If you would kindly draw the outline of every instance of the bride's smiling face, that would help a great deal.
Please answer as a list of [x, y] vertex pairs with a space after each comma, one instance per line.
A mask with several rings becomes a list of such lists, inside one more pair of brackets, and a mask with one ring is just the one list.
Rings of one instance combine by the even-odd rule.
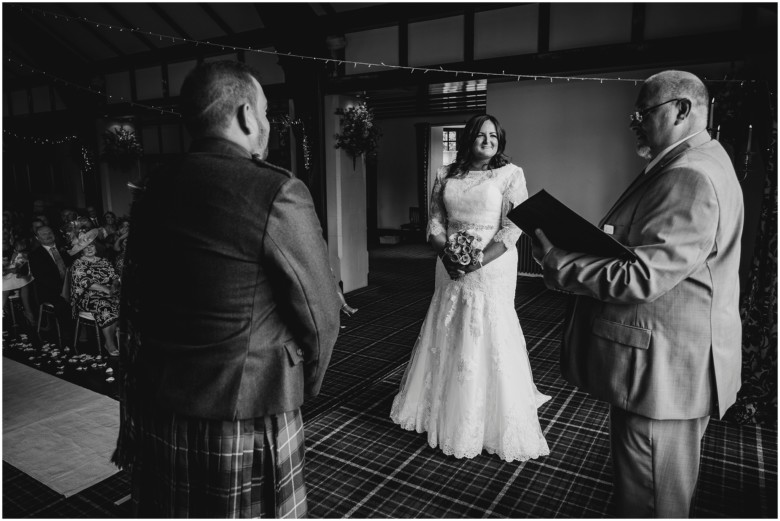
[[498, 135], [494, 124], [490, 120], [486, 120], [483, 124], [477, 137], [472, 146], [472, 154], [475, 161], [481, 161], [490, 160], [497, 153], [498, 145]]

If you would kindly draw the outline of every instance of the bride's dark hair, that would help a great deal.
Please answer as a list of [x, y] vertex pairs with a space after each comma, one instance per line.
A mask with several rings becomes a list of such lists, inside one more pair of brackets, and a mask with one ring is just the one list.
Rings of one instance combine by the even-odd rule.
[[495, 127], [498, 138], [498, 145], [496, 154], [489, 161], [488, 166], [495, 169], [504, 166], [510, 162], [510, 158], [503, 153], [506, 145], [506, 132], [495, 117], [491, 115], [485, 114], [472, 117], [467, 123], [457, 142], [457, 152], [455, 161], [449, 165], [447, 172], [447, 177], [468, 171], [473, 159], [472, 147], [477, 138], [483, 124], [487, 121], [491, 121]]

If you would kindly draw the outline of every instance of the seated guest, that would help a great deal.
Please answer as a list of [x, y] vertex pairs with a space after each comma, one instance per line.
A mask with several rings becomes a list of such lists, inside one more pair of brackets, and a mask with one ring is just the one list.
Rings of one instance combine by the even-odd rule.
[[5, 236], [3, 243], [3, 289], [2, 296], [4, 309], [8, 298], [13, 291], [19, 290], [25, 317], [30, 324], [34, 324], [35, 320], [31, 300], [31, 283], [33, 279], [30, 271], [27, 253], [27, 247], [26, 240], [22, 239], [18, 239], [12, 247], [9, 237]]
[[[109, 237], [115, 234], [117, 230], [118, 220], [116, 216], [113, 212], [109, 211], [104, 214], [103, 219], [103, 226], [106, 230]], [[114, 237], [112, 237], [113, 242]]]
[[40, 247], [40, 243], [34, 239], [37, 235], [37, 231], [42, 227], [47, 225], [40, 219], [35, 218], [31, 220], [30, 229], [29, 239], [28, 243], [29, 247], [28, 253], [36, 248]]
[[72, 256], [80, 255], [74, 262], [71, 269], [71, 302], [75, 313], [85, 311], [92, 314], [104, 338], [104, 344], [109, 355], [114, 356], [118, 355], [116, 340], [116, 331], [119, 311], [118, 300], [119, 295], [117, 290], [119, 279], [112, 265], [107, 260], [96, 255], [95, 240], [99, 234], [98, 228], [79, 234], [68, 253]]
[[71, 319], [72, 311], [70, 305], [62, 296], [63, 289], [67, 268], [72, 262], [71, 257], [57, 247], [54, 231], [48, 226], [43, 226], [38, 229], [35, 236], [41, 246], [30, 251], [29, 260], [39, 304], [48, 303], [54, 306], [55, 313], [60, 324], [60, 328], [65, 345], [69, 345], [69, 336], [72, 332], [72, 324]]
[[116, 254], [114, 247], [118, 232], [116, 215], [112, 212], [108, 211], [104, 215], [99, 227], [101, 231], [101, 235], [98, 237], [99, 247], [98, 251], [99, 255], [105, 257], [111, 262], [115, 262]]
[[93, 205], [87, 206], [85, 210], [87, 214], [87, 218], [89, 219], [92, 224], [94, 228], [100, 227], [101, 225], [96, 208]]
[[76, 210], [70, 207], [66, 207], [61, 210], [60, 215], [61, 224], [64, 225], [71, 222], [76, 220], [78, 216]]

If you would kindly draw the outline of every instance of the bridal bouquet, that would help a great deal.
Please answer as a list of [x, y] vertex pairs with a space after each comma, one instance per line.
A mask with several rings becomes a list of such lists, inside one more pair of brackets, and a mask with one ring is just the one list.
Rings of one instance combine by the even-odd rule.
[[481, 238], [469, 230], [463, 230], [450, 235], [443, 251], [443, 258], [454, 264], [465, 267], [470, 265], [475, 266], [481, 265], [484, 256], [483, 251], [475, 246], [474, 242], [480, 240]]

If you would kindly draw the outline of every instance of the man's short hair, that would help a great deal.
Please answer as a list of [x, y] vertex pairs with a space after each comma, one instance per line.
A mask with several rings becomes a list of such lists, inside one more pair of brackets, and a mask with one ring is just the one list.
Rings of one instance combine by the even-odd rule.
[[663, 96], [670, 99], [679, 98], [688, 98], [692, 103], [693, 109], [700, 113], [707, 114], [709, 99], [708, 89], [704, 84], [699, 77], [686, 71], [668, 70], [656, 74], [648, 78], [644, 84], [652, 84], [659, 89]]
[[252, 79], [259, 80], [259, 76], [254, 69], [243, 63], [232, 61], [216, 61], [200, 64], [188, 74], [182, 86], [180, 97], [180, 105], [185, 124], [192, 135], [197, 136], [213, 131], [219, 131], [227, 128], [232, 117], [241, 105], [248, 102], [254, 107], [256, 102], [257, 91]]

